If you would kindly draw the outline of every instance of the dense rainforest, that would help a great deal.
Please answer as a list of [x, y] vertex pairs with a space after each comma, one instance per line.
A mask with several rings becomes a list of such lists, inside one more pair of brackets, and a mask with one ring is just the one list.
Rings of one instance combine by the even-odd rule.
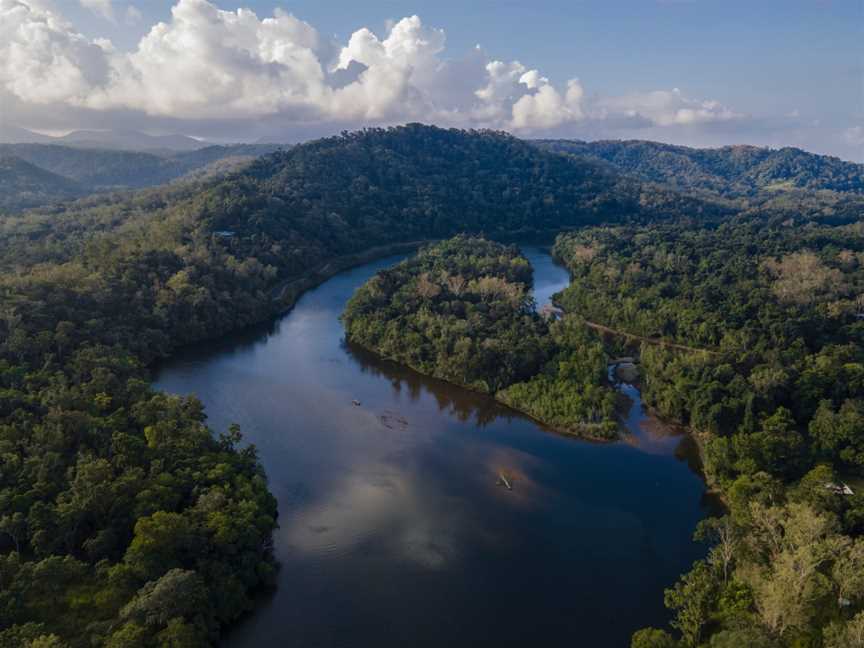
[[487, 394], [561, 431], [596, 438], [615, 438], [618, 430], [614, 421], [615, 392], [604, 386], [606, 359], [601, 343], [582, 323], [567, 318], [549, 324], [536, 312], [531, 294], [532, 270], [528, 262], [516, 249], [475, 237], [461, 236], [424, 248], [418, 255], [378, 274], [361, 287], [348, 303], [343, 316], [347, 340], [422, 372]]
[[785, 221], [736, 219], [713, 228], [694, 229], [672, 225], [591, 228], [559, 238], [554, 251], [570, 268], [573, 283], [555, 298], [565, 310], [617, 331], [690, 346], [691, 350], [642, 342], [643, 398], [662, 415], [689, 425], [702, 443], [705, 475], [727, 502], [728, 515], [704, 522], [697, 535], [713, 545], [707, 560], [698, 562], [666, 595], [666, 604], [675, 611], [680, 642], [660, 630], [643, 630], [634, 639], [633, 647], [686, 646], [823, 646], [833, 648], [860, 646], [864, 626], [864, 349], [864, 230], [861, 223], [839, 226], [811, 224], [796, 227]]
[[[742, 209], [723, 197], [687, 197], [670, 188], [621, 174], [605, 162], [549, 152], [501, 133], [458, 131], [411, 125], [343, 134], [265, 156], [237, 174], [196, 183], [94, 197], [0, 219], [0, 642], [0, 646], [194, 646], [211, 644], [221, 627], [249, 608], [255, 591], [268, 583], [274, 567], [269, 549], [277, 513], [253, 449], [242, 445], [238, 429], [209, 431], [199, 402], [151, 392], [147, 366], [180, 346], [263, 320], [284, 309], [297, 294], [285, 286], [372, 248], [447, 237], [466, 231], [509, 239], [602, 224], [626, 226], [672, 222], [715, 227]], [[809, 374], [818, 386], [825, 372], [854, 365], [843, 343], [818, 351]], [[812, 197], [809, 231], [840, 231], [818, 223], [855, 220], [821, 195]], [[771, 216], [795, 237], [801, 212], [794, 203], [777, 205]], [[537, 403], [546, 386], [528, 380], [530, 390], [512, 397]], [[828, 272], [843, 270], [824, 254], [818, 238], [809, 243]], [[583, 328], [562, 325], [549, 331], [582, 343]], [[710, 383], [740, 383], [736, 363]], [[829, 413], [840, 418], [852, 416], [840, 396]], [[796, 404], [788, 409], [797, 429], [803, 420]], [[784, 268], [779, 248], [774, 262]]]
[[752, 196], [761, 191], [778, 191], [796, 189], [811, 191], [827, 191], [864, 195], [864, 167], [860, 164], [845, 161], [834, 157], [814, 154], [792, 147], [777, 149], [742, 145], [708, 149], [702, 149], [645, 141], [602, 141], [588, 142], [569, 140], [539, 140], [535, 143], [543, 149], [603, 160], [620, 170], [645, 180], [661, 183], [687, 191], [710, 192], [729, 197]]
[[266, 157], [227, 179], [86, 200], [3, 219], [0, 253], [0, 499], [3, 513], [0, 638], [10, 646], [54, 635], [67, 645], [162, 646], [174, 635], [200, 643], [211, 642], [219, 628], [246, 610], [256, 589], [267, 583], [273, 568], [269, 542], [277, 514], [253, 451], [237, 446], [238, 431], [207, 431], [199, 402], [151, 393], [147, 386], [147, 365], [184, 344], [213, 337], [274, 315], [296, 294], [282, 287], [326, 263], [370, 248], [482, 229], [512, 236], [610, 220], [644, 222], [690, 214], [707, 219], [721, 219], [728, 209], [620, 178], [594, 165], [551, 154], [502, 134], [452, 131], [418, 126], [366, 131], [315, 142]]
[[609, 141], [585, 142], [566, 140], [540, 140], [533, 143], [543, 149], [594, 161], [642, 182], [652, 182], [712, 201], [718, 201], [740, 213], [756, 218], [795, 217], [800, 221], [816, 220], [827, 223], [839, 224], [857, 221], [864, 212], [864, 165], [790, 148], [774, 149], [749, 146], [729, 146], [712, 149], [698, 149], [646, 141]]

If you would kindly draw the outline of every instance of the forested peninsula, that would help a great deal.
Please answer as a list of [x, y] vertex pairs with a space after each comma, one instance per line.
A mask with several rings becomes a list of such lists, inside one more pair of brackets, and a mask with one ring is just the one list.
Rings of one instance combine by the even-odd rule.
[[[244, 613], [274, 573], [271, 547], [277, 512], [254, 449], [243, 444], [238, 429], [209, 430], [200, 401], [155, 393], [149, 386], [151, 363], [194, 341], [211, 339], [282, 312], [299, 293], [284, 287], [339, 259], [464, 232], [511, 240], [567, 231], [555, 248], [576, 279], [559, 301], [573, 317], [548, 326], [505, 295], [530, 279], [512, 251], [486, 273], [505, 291], [479, 292], [484, 275], [459, 266], [460, 251], [438, 266], [396, 269], [386, 302], [368, 304], [391, 309], [430, 341], [424, 364], [459, 351], [433, 347], [435, 321], [453, 324], [447, 309], [471, 309], [479, 326], [537, 333], [515, 357], [504, 343], [487, 351], [512, 360], [512, 371], [464, 374], [465, 381], [504, 394], [510, 404], [554, 425], [576, 412], [605, 416], [602, 391], [569, 409], [541, 399], [562, 384], [566, 398], [598, 384], [593, 361], [578, 354], [571, 369], [565, 354], [594, 343], [574, 317], [716, 351], [698, 358], [645, 347], [641, 352], [647, 396], [658, 410], [693, 427], [704, 443], [707, 474], [729, 503], [731, 513], [710, 530], [717, 548], [668, 594], [681, 638], [646, 630], [639, 647], [677, 645], [847, 646], [862, 626], [862, 490], [855, 481], [861, 466], [861, 200], [844, 166], [820, 183], [818, 164], [796, 171], [794, 190], [756, 184], [743, 203], [734, 189], [689, 195], [595, 157], [550, 151], [501, 133], [449, 130], [416, 125], [374, 129], [311, 142], [258, 159], [242, 172], [198, 183], [86, 198], [0, 219], [0, 646], [193, 646], [214, 644], [221, 629]], [[19, 163], [4, 165], [3, 186], [31, 193], [39, 172]], [[476, 293], [454, 295], [443, 274], [475, 281]], [[377, 335], [372, 308], [357, 318], [372, 323], [363, 335]], [[851, 484], [854, 495], [840, 495], [826, 485]], [[399, 299], [423, 306], [409, 318]], [[424, 272], [428, 283], [422, 296], [415, 290]], [[487, 319], [492, 303], [502, 322]], [[386, 330], [369, 345], [387, 341]]]
[[486, 394], [560, 431], [596, 439], [617, 439], [615, 416], [616, 393], [605, 385], [606, 357], [598, 338], [580, 322], [570, 318], [549, 323], [536, 312], [531, 292], [532, 268], [517, 248], [469, 236], [460, 236], [422, 249], [418, 255], [390, 269], [379, 272], [356, 292], [343, 313], [347, 339], [384, 357], [407, 365], [418, 371]]

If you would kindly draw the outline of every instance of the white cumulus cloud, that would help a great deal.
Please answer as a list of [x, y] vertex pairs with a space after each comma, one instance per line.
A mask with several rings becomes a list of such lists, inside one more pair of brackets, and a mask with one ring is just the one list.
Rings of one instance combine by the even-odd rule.
[[[0, 101], [9, 96], [21, 115], [31, 107], [51, 108], [55, 116], [70, 108], [76, 114], [122, 115], [192, 124], [271, 118], [281, 124], [382, 124], [415, 120], [467, 127], [491, 127], [532, 134], [613, 121], [631, 126], [676, 127], [739, 119], [743, 116], [715, 101], [689, 98], [677, 89], [589, 100], [578, 78], [560, 84], [520, 62], [494, 59], [478, 46], [460, 60], [445, 57], [445, 30], [426, 25], [416, 14], [391, 23], [382, 35], [361, 26], [342, 44], [321, 36], [312, 25], [280, 9], [264, 19], [250, 9], [223, 10], [208, 0], [176, 0], [169, 20], [153, 25], [132, 51], [118, 51], [108, 40], [90, 40], [41, 0], [0, 0]], [[81, 4], [111, 19], [115, 15], [110, 0], [80, 0]], [[141, 20], [141, 13], [128, 5], [126, 21]]]
[[536, 89], [535, 93], [522, 95], [514, 104], [512, 108], [512, 126], [517, 129], [550, 129], [569, 122], [575, 122], [585, 118], [581, 106], [584, 93], [583, 88], [577, 79], [572, 79], [568, 82], [566, 91], [562, 95], [544, 77], [538, 80], [531, 76], [526, 84], [524, 75], [522, 81], [530, 88]]
[[62, 17], [34, 3], [27, 3], [16, 0], [0, 0], [0, 86], [23, 102], [86, 105], [93, 94], [110, 83], [109, 45], [103, 41], [91, 41], [75, 31]]
[[260, 20], [251, 10], [221, 11], [205, 0], [181, 0], [172, 10], [172, 21], [154, 25], [133, 53], [118, 57], [113, 61], [116, 77], [106, 96], [106, 107], [121, 106], [140, 109], [150, 114], [184, 118], [221, 117], [252, 117], [319, 103], [325, 91], [324, 74], [319, 57], [321, 45], [316, 29], [289, 14], [279, 11], [271, 18]]
[[714, 100], [696, 100], [685, 97], [677, 87], [670, 91], [662, 90], [644, 93], [636, 93], [620, 97], [608, 98], [599, 102], [600, 115], [616, 115], [645, 120], [653, 125], [662, 126], [675, 126], [700, 124], [738, 119], [744, 116]]

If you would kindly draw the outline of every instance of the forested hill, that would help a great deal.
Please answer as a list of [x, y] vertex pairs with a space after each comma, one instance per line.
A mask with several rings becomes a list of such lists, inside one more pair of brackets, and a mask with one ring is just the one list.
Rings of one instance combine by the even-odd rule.
[[[449, 130], [415, 124], [391, 129], [372, 129], [311, 142], [258, 159], [247, 170], [191, 191], [165, 191], [163, 199], [157, 200], [158, 190], [149, 190], [147, 214], [130, 205], [140, 201], [135, 195], [110, 205], [75, 205], [43, 216], [38, 232], [32, 231], [37, 214], [6, 224], [6, 237], [23, 242], [0, 257], [0, 265], [22, 265], [43, 259], [30, 253], [35, 248], [51, 248], [51, 259], [76, 253], [93, 233], [133, 222], [149, 231], [147, 238], [180, 247], [184, 237], [199, 240], [227, 230], [234, 235], [219, 244], [237, 258], [252, 258], [278, 269], [281, 276], [296, 274], [328, 258], [391, 243], [446, 237], [464, 230], [498, 236], [526, 236], [600, 222], [649, 222], [686, 217], [699, 221], [719, 220], [734, 212], [721, 202], [690, 197], [669, 189], [629, 179], [599, 163], [541, 151], [525, 142], [503, 133]], [[172, 243], [164, 238], [170, 230]]]
[[[256, 157], [274, 152], [281, 147], [274, 145], [246, 145], [210, 146], [193, 151], [161, 154], [145, 152], [75, 148], [53, 144], [0, 144], [0, 158], [13, 157], [29, 165], [5, 169], [3, 193], [0, 199], [0, 211], [10, 212], [45, 205], [96, 192], [115, 189], [137, 189], [169, 183], [194, 172], [198, 175], [224, 175], [249, 163]], [[37, 176], [31, 167], [42, 173], [42, 187], [30, 188], [25, 178]], [[74, 191], [55, 191], [59, 187], [73, 187]], [[18, 180], [11, 180], [18, 175], [22, 177]]]
[[774, 149], [744, 145], [702, 149], [639, 140], [586, 142], [573, 140], [540, 140], [535, 143], [543, 149], [602, 160], [612, 164], [615, 168], [645, 180], [667, 184], [678, 189], [710, 192], [729, 197], [752, 195], [760, 191], [800, 189], [812, 191], [823, 190], [864, 195], [864, 165], [848, 162], [834, 157], [815, 154], [789, 147]]
[[243, 174], [212, 188], [203, 197], [202, 215], [213, 230], [233, 230], [244, 236], [283, 237], [296, 230], [337, 250], [351, 250], [393, 241], [443, 237], [459, 231], [484, 231], [488, 234], [531, 234], [592, 223], [614, 221], [650, 221], [679, 217], [707, 220], [727, 216], [731, 211], [718, 203], [695, 199], [655, 185], [635, 181], [593, 162], [544, 152], [517, 138], [498, 132], [449, 130], [415, 124], [389, 129], [371, 129], [320, 140], [260, 159]]
[[71, 180], [45, 170], [17, 157], [0, 154], [0, 213], [7, 210], [31, 207], [48, 203], [77, 198], [85, 193], [84, 188]]
[[355, 292], [342, 315], [347, 340], [425, 374], [488, 394], [564, 433], [606, 440], [618, 438], [615, 411], [615, 392], [606, 387], [607, 359], [601, 342], [579, 319], [566, 319], [550, 323], [538, 314], [530, 290], [533, 269], [514, 245], [509, 247], [477, 237], [459, 236], [424, 248], [417, 256], [380, 272]]
[[506, 135], [410, 126], [363, 132], [315, 142], [260, 160], [247, 171], [219, 181], [112, 196], [0, 220], [0, 633], [0, 646], [44, 645], [56, 635], [69, 646], [203, 646], [215, 642], [220, 628], [251, 607], [255, 590], [270, 581], [273, 567], [270, 548], [276, 510], [253, 449], [240, 449], [237, 430], [208, 431], [199, 401], [153, 393], [148, 387], [146, 365], [183, 344], [212, 337], [267, 318], [279, 309], [276, 288], [353, 251], [469, 230], [514, 235], [604, 221], [645, 221], [685, 217], [706, 221], [730, 213], [721, 206], [622, 178], [593, 163], [548, 153]]
[[201, 646], [215, 641], [219, 630], [251, 606], [255, 590], [269, 581], [273, 569], [270, 547], [276, 511], [253, 449], [240, 450], [236, 429], [216, 436], [206, 428], [200, 402], [153, 393], [147, 385], [146, 364], [186, 343], [216, 336], [274, 315], [276, 288], [344, 255], [384, 245], [471, 231], [516, 237], [599, 222], [714, 221], [734, 213], [727, 203], [686, 196], [655, 184], [631, 179], [600, 162], [555, 154], [500, 133], [458, 131], [411, 125], [320, 140], [260, 160], [245, 171], [220, 180], [104, 197], [0, 220], [0, 646], [47, 645], [54, 633], [71, 646]]

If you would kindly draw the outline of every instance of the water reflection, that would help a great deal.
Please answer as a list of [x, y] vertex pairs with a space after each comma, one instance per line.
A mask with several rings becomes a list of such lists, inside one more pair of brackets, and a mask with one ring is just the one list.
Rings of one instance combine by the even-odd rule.
[[478, 427], [485, 427], [500, 418], [509, 421], [515, 418], [525, 419], [527, 418], [499, 403], [490, 396], [454, 386], [446, 382], [422, 375], [399, 364], [383, 359], [355, 344], [343, 341], [344, 352], [356, 363], [363, 373], [386, 379], [392, 388], [394, 397], [405, 395], [413, 402], [417, 402], [423, 394], [431, 395], [437, 404], [439, 412], [452, 416], [462, 423], [471, 423]]
[[[257, 445], [281, 513], [274, 547], [282, 565], [277, 590], [227, 636], [226, 646], [358, 647], [518, 645], [624, 647], [633, 629], [667, 622], [661, 592], [703, 551], [689, 537], [704, 511], [702, 481], [676, 456], [681, 439], [653, 438], [650, 429], [637, 432], [640, 443], [591, 444], [547, 431], [490, 398], [423, 377], [344, 343], [338, 316], [353, 291], [393, 257], [343, 273], [302, 297], [294, 310], [276, 324], [187, 351], [160, 369], [157, 386], [178, 393], [197, 393], [205, 403], [212, 427], [223, 430], [232, 420], [240, 423], [247, 439]], [[566, 285], [567, 275], [539, 252], [533, 254], [536, 284], [548, 296]], [[641, 412], [629, 412], [638, 427], [644, 421]], [[512, 491], [499, 484], [501, 473], [511, 481]]]

